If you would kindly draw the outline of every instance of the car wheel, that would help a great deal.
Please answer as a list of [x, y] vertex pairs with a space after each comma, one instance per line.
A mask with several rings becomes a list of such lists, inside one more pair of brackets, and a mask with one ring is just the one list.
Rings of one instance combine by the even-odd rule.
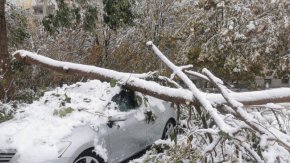
[[96, 154], [93, 150], [94, 150], [94, 148], [90, 148], [88, 149], [83, 152], [75, 159], [74, 163], [104, 163], [104, 160], [100, 157], [97, 155]]
[[174, 132], [175, 122], [173, 119], [172, 119], [168, 120], [168, 121], [165, 126], [163, 132], [161, 140], [162, 139], [165, 140], [163, 139], [168, 139], [173, 132]]

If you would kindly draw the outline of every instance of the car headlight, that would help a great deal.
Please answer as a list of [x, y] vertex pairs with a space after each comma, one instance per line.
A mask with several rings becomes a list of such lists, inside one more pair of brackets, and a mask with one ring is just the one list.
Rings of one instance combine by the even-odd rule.
[[58, 157], [61, 157], [62, 155], [68, 148], [71, 144], [71, 142], [69, 141], [63, 141], [57, 144], [58, 152]]

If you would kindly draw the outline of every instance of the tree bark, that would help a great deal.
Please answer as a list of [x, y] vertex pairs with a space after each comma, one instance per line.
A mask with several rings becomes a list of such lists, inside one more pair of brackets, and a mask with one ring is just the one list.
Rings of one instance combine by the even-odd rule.
[[[151, 81], [147, 81], [139, 78], [135, 75], [128, 73], [119, 72], [107, 69], [97, 67], [66, 62], [58, 61], [30, 52], [20, 50], [22, 51], [16, 51], [13, 55], [16, 59], [25, 62], [26, 64], [35, 65], [66, 75], [77, 75], [91, 78], [109, 82], [113, 80], [120, 81], [124, 86], [128, 88], [166, 101], [170, 101], [176, 103], [191, 103], [197, 105], [198, 103], [192, 95], [191, 91], [186, 89], [182, 89], [170, 88], [163, 86]], [[290, 102], [290, 88], [285, 88], [281, 89], [276, 89], [270, 90], [249, 92], [235, 93], [229, 93], [233, 98], [245, 105], [257, 105], [269, 103]], [[226, 103], [222, 95], [218, 94], [207, 94], [206, 97], [212, 104], [219, 104]]]
[[0, 3], [0, 102], [1, 100], [5, 102], [10, 99], [11, 96], [13, 92], [12, 85], [12, 73], [11, 68], [9, 62], [8, 43], [7, 31], [6, 27], [5, 10], [5, 6], [6, 0], [1, 0]]

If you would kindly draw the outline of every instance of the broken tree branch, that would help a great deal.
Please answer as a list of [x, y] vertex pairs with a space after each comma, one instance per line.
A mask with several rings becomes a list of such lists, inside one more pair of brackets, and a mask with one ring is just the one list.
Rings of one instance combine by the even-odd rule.
[[182, 71], [179, 67], [175, 66], [170, 60], [166, 58], [158, 48], [150, 41], [146, 43], [148, 44], [146, 45], [150, 46], [157, 56], [174, 72], [188, 87], [191, 91], [193, 95], [198, 102], [198, 103], [202, 105], [207, 112], [209, 113], [216, 123], [219, 128], [223, 131], [227, 133], [232, 133], [232, 127], [225, 123], [221, 116], [220, 116], [215, 108], [213, 108], [211, 104], [193, 83]]
[[[63, 74], [70, 75], [77, 75], [91, 78], [109, 82], [112, 80], [125, 81], [130, 78], [129, 82], [123, 84], [128, 88], [167, 101], [171, 101], [177, 103], [183, 103], [190, 102], [194, 103], [191, 91], [184, 89], [179, 89], [169, 88], [161, 85], [157, 83], [140, 79], [129, 73], [124, 73], [98, 67], [85, 65], [66, 62], [59, 61], [27, 51], [23, 50], [19, 50], [12, 54], [17, 60], [22, 61], [30, 65], [37, 65], [44, 68]], [[231, 97], [237, 100], [245, 105], [260, 105], [268, 103], [275, 103], [290, 102], [290, 88], [280, 88], [278, 89], [269, 90], [246, 92], [236, 92], [229, 93]], [[208, 93], [204, 96], [213, 104], [221, 104], [226, 103], [223, 97], [219, 94], [212, 94]]]
[[232, 98], [231, 97], [228, 92], [226, 87], [221, 83], [220, 83], [218, 78], [217, 78], [209, 71], [205, 68], [204, 67], [203, 72], [219, 90], [222, 94], [231, 108], [236, 112], [236, 117], [244, 122], [254, 130], [257, 132], [256, 135], [264, 135], [268, 137], [267, 140], [271, 139], [269, 138], [273, 139], [283, 146], [284, 148], [290, 152], [290, 144], [277, 136], [266, 127], [259, 123], [248, 113], [247, 113], [243, 107], [243, 104]]
[[59, 61], [43, 56], [30, 52], [23, 50], [19, 50], [21, 51], [16, 51], [13, 55], [16, 59], [25, 62], [26, 64], [35, 65], [63, 74], [70, 75], [77, 75], [90, 78], [97, 79], [103, 81], [109, 82], [113, 80], [119, 81], [121, 83], [127, 88], [133, 90], [167, 101], [171, 101], [176, 103], [180, 103], [193, 102], [193, 98], [189, 90], [183, 89], [176, 89], [162, 86], [155, 82], [151, 81], [147, 81], [139, 78], [129, 73], [125, 73], [98, 67], [85, 65]]

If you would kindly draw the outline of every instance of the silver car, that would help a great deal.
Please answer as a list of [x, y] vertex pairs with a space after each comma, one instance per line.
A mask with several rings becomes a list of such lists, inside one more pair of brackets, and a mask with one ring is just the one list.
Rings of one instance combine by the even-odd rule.
[[[111, 117], [108, 117], [107, 123], [96, 127], [86, 125], [81, 127], [75, 128], [68, 138], [63, 139], [59, 145], [58, 158], [53, 158], [48, 160], [44, 163], [87, 163], [116, 162], [121, 162], [131, 157], [150, 146], [158, 139], [166, 139], [173, 130], [176, 123], [176, 114], [174, 110], [170, 105], [170, 103], [165, 102], [161, 102], [163, 109], [156, 106], [149, 108], [141, 108], [137, 97], [135, 93], [127, 90], [123, 90], [112, 98], [113, 103], [117, 106], [120, 111], [120, 115]], [[0, 146], [0, 162], [12, 163], [17, 162], [18, 155], [16, 150], [8, 150], [2, 151]], [[149, 103], [153, 98], [149, 98], [144, 102]], [[145, 116], [145, 119], [141, 120], [137, 117]], [[111, 108], [110, 104], [108, 104], [107, 108]], [[140, 114], [141, 109], [143, 115], [135, 115]]]

